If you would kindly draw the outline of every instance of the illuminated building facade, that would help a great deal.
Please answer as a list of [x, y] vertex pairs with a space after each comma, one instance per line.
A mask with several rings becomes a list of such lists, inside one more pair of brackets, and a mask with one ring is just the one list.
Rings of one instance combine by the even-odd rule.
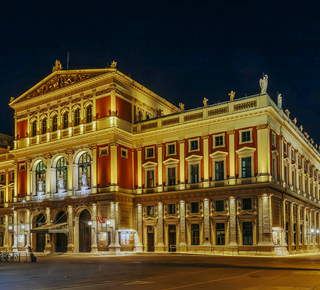
[[186, 111], [183, 104], [178, 108], [117, 70], [115, 62], [110, 68], [91, 70], [63, 70], [58, 61], [51, 74], [19, 97], [9, 102], [15, 113], [15, 134], [14, 149], [0, 154], [1, 199], [0, 218], [0, 249], [23, 251], [29, 245], [37, 252], [93, 252], [150, 251], [163, 252], [172, 251], [191, 252], [200, 249], [209, 253], [220, 251], [244, 254], [252, 253], [278, 255], [314, 251], [319, 249], [320, 207], [319, 189], [320, 173], [320, 154], [312, 139], [289, 118], [289, 112], [281, 110], [281, 103], [275, 104], [264, 90], [259, 94], [234, 100], [234, 92], [230, 93], [230, 101], [209, 105], [205, 99], [202, 107]]

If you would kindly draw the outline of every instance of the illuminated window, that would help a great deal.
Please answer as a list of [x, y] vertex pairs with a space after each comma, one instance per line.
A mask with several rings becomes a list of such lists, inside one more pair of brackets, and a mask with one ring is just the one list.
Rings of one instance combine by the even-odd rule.
[[63, 185], [64, 189], [67, 189], [68, 168], [68, 164], [66, 159], [65, 157], [61, 157], [57, 162], [56, 169], [56, 192], [58, 192], [59, 186], [58, 182], [61, 177], [63, 178]]
[[68, 127], [68, 122], [69, 124], [68, 118], [69, 120], [69, 115], [67, 111], [65, 113], [64, 111], [63, 118], [63, 129], [69, 128]]
[[292, 160], [295, 160], [295, 151], [293, 147], [291, 151], [292, 153]]
[[[91, 185], [91, 159], [90, 155], [86, 152], [82, 154], [79, 159], [78, 176], [78, 188], [80, 189], [83, 184], [83, 179], [85, 179], [86, 180], [87, 184], [86, 184], [89, 188]], [[85, 178], [84, 177], [85, 174]]]
[[42, 121], [42, 134], [48, 133], [47, 132], [47, 118], [43, 118]]
[[54, 115], [52, 121], [52, 130], [53, 132], [57, 131], [58, 125], [58, 119], [57, 115]]
[[216, 244], [219, 245], [225, 245], [225, 224], [223, 223], [216, 223]]
[[34, 121], [32, 123], [32, 131], [31, 129], [32, 136], [36, 136], [37, 134], [37, 123], [38, 122]]
[[251, 157], [246, 157], [241, 159], [242, 178], [252, 177], [252, 172], [251, 161]]
[[76, 108], [74, 112], [74, 126], [76, 126], [80, 125], [80, 109], [78, 108]]
[[39, 182], [41, 179], [42, 183], [42, 191], [45, 191], [46, 175], [46, 166], [43, 161], [41, 161], [37, 164], [36, 169], [36, 181], [35, 179], [36, 185], [36, 191], [39, 191]]
[[86, 109], [86, 123], [88, 123], [92, 122], [92, 105], [88, 105]]
[[153, 188], [155, 186], [154, 181], [154, 170], [148, 170], [147, 172], [146, 170], [147, 180], [147, 188]]

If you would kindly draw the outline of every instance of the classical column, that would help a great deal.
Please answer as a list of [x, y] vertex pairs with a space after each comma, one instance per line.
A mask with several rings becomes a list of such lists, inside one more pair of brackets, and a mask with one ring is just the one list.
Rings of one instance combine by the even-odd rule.
[[259, 215], [259, 240], [258, 245], [266, 245], [273, 246], [272, 233], [272, 225], [271, 204], [271, 196], [268, 194], [262, 194], [264, 195], [258, 197]]
[[69, 205], [68, 208], [68, 215], [69, 229], [68, 242], [68, 246], [67, 246], [69, 254], [70, 253], [72, 253], [74, 249], [74, 237], [73, 220], [73, 209], [71, 205]]
[[110, 202], [110, 225], [108, 226], [110, 230], [110, 234], [111, 242], [109, 246], [109, 252], [115, 254], [120, 252], [120, 246], [118, 240], [116, 226], [116, 206], [114, 202]]
[[[46, 239], [45, 252], [47, 253], [51, 253], [52, 251], [51, 239], [51, 235], [50, 234], [46, 234]], [[51, 218], [50, 209], [48, 206], [46, 209], [45, 215], [46, 213], [46, 225], [47, 225], [51, 224]]]
[[156, 251], [159, 252], [163, 252], [164, 250], [164, 246], [163, 239], [164, 241], [163, 230], [164, 225], [163, 220], [163, 204], [162, 202], [158, 202], [158, 212], [157, 229], [158, 233], [157, 234], [157, 242], [158, 242], [156, 246]]
[[158, 144], [157, 146], [158, 154], [158, 192], [162, 192], [163, 190], [163, 151], [162, 144]]
[[235, 167], [236, 169], [235, 162], [235, 138], [234, 133], [235, 135], [235, 130], [232, 130], [227, 132], [229, 140], [229, 164], [227, 165], [229, 168], [229, 185], [233, 185], [236, 184], [236, 176]]
[[94, 202], [92, 205], [92, 215], [91, 219], [92, 225], [91, 227], [92, 231], [92, 239], [91, 252], [94, 253], [98, 252], [97, 240], [98, 222], [95, 218], [97, 215], [97, 206]]
[[302, 244], [300, 231], [301, 223], [300, 218], [301, 220], [301, 212], [300, 214], [301, 207], [298, 203], [297, 205], [297, 216], [296, 231], [297, 237], [296, 241], [297, 241], [296, 245], [296, 249], [297, 251], [301, 249], [301, 246]]
[[257, 143], [258, 151], [257, 149], [258, 167], [258, 176], [257, 178], [258, 182], [265, 182], [269, 181], [270, 173], [270, 155], [271, 151], [270, 144], [270, 126], [267, 124], [263, 124], [265, 125], [261, 125], [257, 126]]
[[51, 154], [47, 154], [45, 155], [46, 161], [46, 189], [45, 187], [46, 198], [50, 198], [52, 197], [51, 186], [51, 159], [52, 155]]
[[184, 139], [178, 141], [179, 147], [179, 157], [180, 175], [180, 179], [179, 188], [180, 190], [184, 190], [186, 186], [185, 185], [185, 178], [186, 180], [185, 171], [185, 141]]
[[237, 220], [236, 213], [236, 201], [235, 197], [231, 196], [229, 199], [229, 245], [232, 246], [237, 246], [236, 231], [237, 233], [237, 225], [236, 218]]
[[14, 175], [15, 179], [14, 186], [14, 191], [13, 202], [17, 202], [18, 184], [18, 165], [16, 161], [14, 161]]
[[12, 251], [17, 251], [17, 246], [18, 238], [17, 240], [18, 236], [17, 238], [18, 232], [18, 224], [17, 211], [14, 211], [13, 222], [14, 222], [13, 227], [14, 240], [13, 242]]
[[280, 168], [280, 177], [281, 185], [283, 185], [284, 179], [284, 158], [283, 145], [284, 147], [283, 141], [284, 139], [282, 135], [281, 135], [279, 139], [279, 160], [280, 166], [279, 164]]
[[118, 144], [115, 142], [110, 144], [110, 164], [111, 176], [110, 191], [118, 191], [118, 179], [117, 160], [117, 152]]
[[303, 230], [303, 249], [304, 251], [307, 250], [308, 246], [308, 239], [307, 235], [308, 227], [306, 218], [307, 214], [307, 210], [305, 206], [303, 209], [303, 225], [304, 223]]
[[26, 210], [25, 228], [25, 229], [26, 234], [27, 232], [26, 236], [27, 240], [26, 241], [26, 248], [27, 250], [30, 245], [31, 239], [31, 234], [30, 229], [31, 231], [30, 215], [30, 211], [28, 210]]
[[92, 131], [96, 131], [97, 129], [96, 112], [96, 90], [94, 90], [96, 89], [92, 90], [93, 97], [92, 102], [93, 102], [92, 111]]
[[288, 245], [287, 241], [286, 240], [286, 199], [283, 199], [282, 202], [282, 216], [281, 218], [283, 231], [282, 229], [282, 239], [281, 244], [284, 245]]
[[209, 206], [209, 199], [207, 198], [206, 197], [203, 201], [204, 207], [203, 212], [203, 216], [204, 234], [204, 246], [211, 246], [210, 239], [210, 223]]
[[180, 246], [186, 246], [186, 213], [185, 202], [186, 201], [182, 200], [180, 202]]
[[26, 200], [29, 201], [32, 199], [31, 183], [32, 181], [31, 176], [32, 178], [30, 168], [30, 160], [31, 162], [30, 158], [27, 158], [26, 161], [27, 178], [27, 193]]
[[142, 193], [142, 149], [141, 147], [136, 149], [137, 153], [137, 174], [138, 184], [137, 193], [140, 194]]
[[10, 193], [9, 194], [10, 186], [9, 188], [10, 178], [10, 174], [8, 170], [6, 170], [5, 173], [6, 175], [5, 176], [6, 180], [5, 178], [6, 183], [5, 192], [5, 198], [4, 196], [5, 200], [4, 201], [6, 204], [9, 203], [9, 199]]
[[91, 181], [92, 192], [93, 194], [97, 193], [97, 146], [95, 145], [93, 145], [89, 147], [92, 151], [92, 157], [91, 172], [92, 176]]
[[293, 209], [294, 203], [292, 202], [290, 202], [290, 216], [289, 233], [289, 242], [290, 240], [289, 246], [290, 252], [293, 249], [294, 245], [294, 241], [293, 224]]
[[209, 187], [210, 184], [209, 179], [209, 137], [207, 134], [206, 136], [202, 136], [203, 142], [203, 158], [204, 174], [203, 179], [204, 177], [203, 183], [203, 187]]
[[9, 224], [9, 219], [8, 215], [5, 215], [5, 221], [4, 219], [5, 224], [4, 225], [5, 229], [4, 238], [4, 248], [5, 250], [9, 250], [9, 228], [8, 230]]
[[68, 156], [68, 175], [67, 186], [68, 196], [72, 196], [73, 195], [74, 187], [74, 182], [78, 182], [74, 179], [73, 171], [77, 168], [74, 167], [73, 160], [73, 152], [75, 152], [71, 149], [67, 150], [65, 152]]
[[143, 243], [142, 245], [143, 239], [142, 241], [143, 233], [142, 216], [142, 206], [143, 205], [139, 204], [137, 206], [137, 226], [138, 238], [139, 240], [137, 244], [136, 245], [136, 252], [142, 252], [143, 248]]

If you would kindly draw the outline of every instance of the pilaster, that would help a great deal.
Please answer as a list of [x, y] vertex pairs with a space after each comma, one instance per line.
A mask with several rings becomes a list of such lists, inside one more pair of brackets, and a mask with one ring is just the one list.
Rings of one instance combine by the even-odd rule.
[[207, 134], [206, 136], [202, 136], [203, 144], [203, 158], [204, 174], [203, 179], [204, 177], [203, 183], [203, 187], [209, 187], [210, 183], [209, 182], [209, 137]]
[[180, 179], [179, 188], [180, 190], [184, 190], [186, 186], [185, 185], [185, 141], [184, 139], [178, 141], [179, 147], [179, 157], [180, 175]]
[[237, 246], [236, 231], [237, 233], [236, 210], [236, 200], [232, 195], [229, 199], [229, 245], [232, 246]]
[[203, 212], [203, 216], [204, 222], [203, 221], [204, 227], [204, 246], [211, 246], [210, 239], [210, 223], [209, 206], [209, 199], [207, 198], [205, 198], [203, 202], [204, 206]]
[[229, 165], [228, 163], [229, 169], [229, 185], [234, 185], [236, 184], [235, 173], [235, 138], [234, 133], [235, 135], [235, 130], [232, 130], [227, 132], [229, 140]]
[[180, 202], [180, 246], [186, 246], [186, 213], [185, 202], [186, 201], [182, 200]]
[[257, 143], [258, 151], [257, 149], [258, 167], [258, 176], [257, 178], [258, 182], [265, 182], [269, 181], [270, 172], [270, 155], [271, 151], [270, 144], [270, 128], [268, 124], [263, 125], [257, 126]]
[[155, 248], [156, 251], [159, 252], [163, 252], [164, 250], [164, 240], [163, 229], [164, 225], [163, 220], [163, 204], [162, 202], [158, 202], [158, 212], [157, 229], [158, 233], [157, 234], [157, 240], [158, 242]]
[[162, 144], [158, 144], [157, 146], [158, 160], [158, 192], [162, 192], [163, 190], [163, 157], [163, 151]]
[[69, 228], [68, 243], [67, 247], [68, 249], [68, 253], [72, 253], [74, 249], [74, 238], [73, 221], [73, 209], [71, 205], [69, 205], [68, 208], [68, 216]]

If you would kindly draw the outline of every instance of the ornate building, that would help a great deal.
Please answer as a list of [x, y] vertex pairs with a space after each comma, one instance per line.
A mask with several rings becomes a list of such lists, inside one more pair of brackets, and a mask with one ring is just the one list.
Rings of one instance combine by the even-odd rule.
[[182, 251], [195, 251], [199, 249], [210, 252], [222, 251], [242, 254], [253, 253], [281, 254], [314, 251], [319, 249], [320, 207], [319, 189], [320, 173], [320, 154], [312, 139], [289, 118], [290, 111], [282, 112], [280, 94], [276, 105], [267, 94], [267, 76], [260, 80], [261, 94], [235, 99], [235, 93], [231, 91], [229, 101], [208, 106], [208, 99], [203, 99], [203, 107], [185, 111], [181, 102], [178, 108], [117, 70], [115, 62], [107, 69], [83, 70], [63, 70], [61, 64], [57, 61], [50, 75], [9, 104], [15, 110], [15, 128], [14, 149], [0, 153], [0, 248], [23, 252], [29, 245], [37, 252], [59, 252]]

